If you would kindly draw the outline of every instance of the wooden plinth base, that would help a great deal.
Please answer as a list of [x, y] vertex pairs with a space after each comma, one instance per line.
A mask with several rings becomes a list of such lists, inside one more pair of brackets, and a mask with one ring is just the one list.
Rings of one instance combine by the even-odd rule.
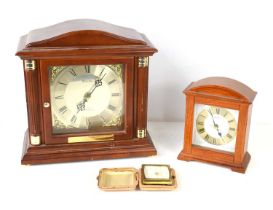
[[107, 159], [122, 158], [133, 157], [152, 156], [157, 154], [157, 152], [150, 137], [148, 133], [146, 138], [139, 139], [137, 138], [125, 140], [101, 142], [85, 143], [64, 144], [56, 145], [44, 145], [34, 146], [30, 145], [29, 140], [29, 135], [27, 131], [25, 135], [21, 163], [25, 165], [64, 162], [91, 160]]
[[245, 173], [246, 170], [251, 158], [250, 154], [247, 151], [244, 157], [243, 162], [240, 164], [230, 163], [219, 160], [214, 160], [204, 159], [203, 157], [199, 157], [194, 155], [185, 153], [182, 151], [177, 158], [178, 160], [193, 161], [198, 161], [206, 163], [215, 164], [226, 167], [228, 167], [233, 171], [241, 173]]

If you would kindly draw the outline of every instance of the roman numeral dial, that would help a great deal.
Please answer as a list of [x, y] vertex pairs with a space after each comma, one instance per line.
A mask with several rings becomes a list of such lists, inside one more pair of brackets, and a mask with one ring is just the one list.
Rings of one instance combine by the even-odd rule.
[[85, 130], [90, 131], [95, 131], [104, 127], [115, 127], [123, 125], [124, 99], [124, 70], [122, 64], [100, 65], [86, 64], [82, 65], [54, 66], [49, 68], [50, 72], [50, 87], [51, 107], [53, 131], [57, 133], [66, 133], [81, 132]]
[[204, 106], [204, 107], [198, 114], [196, 120], [196, 126], [195, 124], [197, 134], [201, 137], [202, 140], [210, 144], [215, 145], [224, 145], [229, 143], [235, 139], [236, 139], [237, 124], [234, 115], [227, 109], [220, 107], [208, 106]]

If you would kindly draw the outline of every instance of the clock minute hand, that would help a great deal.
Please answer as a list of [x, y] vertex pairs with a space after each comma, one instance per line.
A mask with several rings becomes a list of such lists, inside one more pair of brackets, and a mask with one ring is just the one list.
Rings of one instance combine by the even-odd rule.
[[105, 77], [106, 73], [105, 73], [102, 78], [96, 79], [94, 84], [92, 86], [89, 91], [84, 94], [84, 96], [83, 100], [78, 103], [77, 106], [77, 114], [80, 110], [81, 111], [85, 110], [85, 103], [88, 101], [92, 94], [95, 90], [98, 87], [102, 85], [102, 79]]
[[94, 91], [95, 91], [96, 88], [102, 85], [102, 81], [106, 74], [106, 72], [102, 77], [96, 80], [95, 79], [95, 83], [88, 92], [84, 94], [84, 101], [89, 99]]
[[215, 127], [217, 131], [219, 136], [222, 138], [222, 133], [219, 131], [218, 124], [215, 123], [213, 115], [210, 108], [209, 110], [208, 110], [208, 111], [210, 114], [212, 118], [214, 126]]
[[214, 126], [217, 127], [217, 125], [214, 120], [213, 114], [212, 113], [210, 108], [208, 111], [212, 118]]

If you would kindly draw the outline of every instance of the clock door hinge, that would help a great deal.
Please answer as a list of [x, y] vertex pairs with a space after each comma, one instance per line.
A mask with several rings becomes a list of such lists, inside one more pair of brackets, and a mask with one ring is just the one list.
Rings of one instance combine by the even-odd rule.
[[145, 138], [146, 136], [146, 129], [141, 129], [137, 130], [137, 138]]
[[41, 144], [40, 140], [40, 136], [30, 136], [30, 144], [32, 145], [36, 145], [34, 146], [39, 145]]
[[24, 60], [24, 67], [26, 71], [34, 71], [36, 68], [36, 64], [35, 60]]
[[142, 68], [147, 67], [148, 67], [149, 61], [149, 57], [139, 57], [138, 62], [138, 66]]

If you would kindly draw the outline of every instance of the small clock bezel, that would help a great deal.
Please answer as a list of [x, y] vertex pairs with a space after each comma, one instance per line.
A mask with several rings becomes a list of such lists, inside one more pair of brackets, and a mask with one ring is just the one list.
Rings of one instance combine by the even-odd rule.
[[[200, 96], [198, 97], [196, 97], [194, 102], [193, 107], [195, 107], [196, 104], [203, 104], [205, 105], [219, 107], [233, 110], [238, 111], [238, 122], [240, 122], [240, 106], [238, 103], [234, 102], [229, 102], [225, 100], [221, 99], [215, 100], [213, 98]], [[193, 118], [191, 122], [188, 122], [192, 124], [191, 144], [192, 151], [195, 151], [195, 149], [198, 154], [199, 152], [199, 150], [206, 150], [212, 152], [210, 153], [216, 155], [223, 154], [232, 155], [236, 153], [236, 149], [238, 149], [237, 138], [238, 140], [238, 133], [236, 134], [235, 147], [233, 152], [222, 150], [217, 149], [210, 147], [205, 147], [197, 145], [194, 145], [193, 142], [194, 134], [193, 136], [194, 125], [195, 121], [194, 116], [195, 109], [193, 108]], [[241, 129], [240, 126], [240, 124], [237, 124], [237, 130]]]
[[225, 151], [227, 152], [234, 153], [235, 149], [236, 141], [236, 133], [234, 139], [226, 144], [219, 145], [215, 144], [210, 144], [206, 142], [202, 139], [198, 133], [196, 125], [196, 120], [200, 110], [203, 109], [201, 110], [205, 109], [201, 107], [205, 107], [207, 106], [211, 107], [215, 107], [228, 110], [230, 112], [231, 112], [236, 122], [236, 131], [238, 127], [239, 110], [236, 110], [224, 107], [207, 105], [208, 104], [203, 104], [195, 103], [194, 110], [194, 114], [193, 133], [192, 142], [193, 146], [198, 146], [213, 149], [221, 151]]

